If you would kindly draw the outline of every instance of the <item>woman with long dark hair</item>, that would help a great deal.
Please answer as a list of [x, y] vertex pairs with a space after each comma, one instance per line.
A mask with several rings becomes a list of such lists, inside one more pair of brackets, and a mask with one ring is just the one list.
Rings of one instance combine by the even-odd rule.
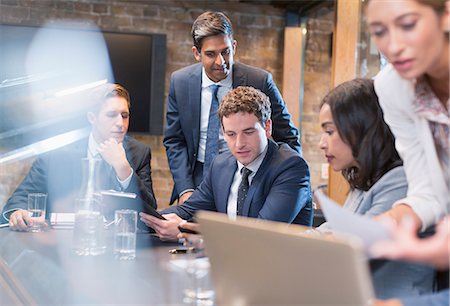
[[[383, 114], [373, 87], [373, 81], [368, 79], [355, 79], [337, 86], [323, 99], [319, 116], [322, 132], [319, 146], [323, 151], [332, 169], [336, 171], [341, 171], [350, 186], [350, 191], [345, 202], [344, 207], [356, 213], [371, 216], [375, 216], [383, 213], [390, 209], [395, 201], [404, 197], [407, 191], [407, 182], [401, 160], [395, 148], [395, 140], [388, 126], [383, 120]], [[389, 298], [397, 296], [416, 296], [427, 293], [432, 292], [433, 286], [434, 272], [432, 268], [416, 264], [400, 262], [386, 261], [373, 267], [372, 272], [375, 293], [378, 298]], [[318, 228], [319, 232], [329, 228], [326, 224]]]

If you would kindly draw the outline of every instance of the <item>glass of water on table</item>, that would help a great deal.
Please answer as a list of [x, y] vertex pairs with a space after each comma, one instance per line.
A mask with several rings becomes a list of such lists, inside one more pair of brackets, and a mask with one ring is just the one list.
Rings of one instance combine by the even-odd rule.
[[46, 206], [47, 198], [47, 194], [41, 193], [29, 193], [28, 196], [28, 209], [30, 216], [32, 220], [32, 224], [28, 231], [32, 232], [40, 232], [44, 230], [45, 224]]
[[115, 229], [114, 236], [114, 254], [117, 259], [122, 260], [133, 260], [136, 256], [136, 242], [137, 220], [137, 211], [133, 210], [126, 209], [122, 210], [115, 210], [115, 220], [114, 224]]

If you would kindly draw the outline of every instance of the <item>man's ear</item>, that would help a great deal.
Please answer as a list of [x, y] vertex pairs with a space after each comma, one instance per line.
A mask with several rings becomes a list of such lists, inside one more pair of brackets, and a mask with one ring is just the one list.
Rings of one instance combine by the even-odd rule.
[[234, 56], [236, 51], [237, 45], [237, 41], [235, 40], [233, 40], [233, 54]]
[[265, 126], [265, 130], [267, 138], [270, 138], [272, 135], [272, 121], [269, 117], [269, 119], [267, 119]]
[[194, 46], [192, 48], [193, 54], [195, 59], [199, 62], [201, 61], [201, 54], [199, 50]]
[[94, 113], [90, 112], [87, 113], [87, 118], [90, 124], [94, 124], [94, 123], [96, 119], [96, 117]]

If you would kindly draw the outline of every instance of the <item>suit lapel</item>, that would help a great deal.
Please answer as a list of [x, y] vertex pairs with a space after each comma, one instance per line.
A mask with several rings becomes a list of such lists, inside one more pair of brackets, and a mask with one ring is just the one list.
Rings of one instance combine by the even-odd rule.
[[239, 86], [243, 86], [247, 85], [247, 76], [244, 72], [241, 65], [239, 63], [235, 63], [233, 66], [233, 76], [232, 87], [235, 88]]
[[[87, 158], [88, 142], [88, 138], [87, 138], [75, 143], [69, 147], [69, 151], [67, 153], [72, 155], [72, 158], [67, 157], [70, 169], [68, 174], [72, 179], [72, 186], [74, 186], [74, 191], [76, 194], [76, 196], [79, 196], [81, 187], [83, 183], [82, 181], [83, 177], [82, 170], [82, 158]], [[74, 162], [69, 162], [72, 160]]]
[[242, 216], [249, 216], [249, 212], [251, 207], [252, 201], [256, 191], [263, 183], [263, 181], [266, 177], [266, 173], [271, 163], [271, 160], [274, 154], [275, 150], [277, 150], [277, 144], [269, 140], [267, 153], [252, 181], [248, 191], [247, 196], [244, 203], [243, 212]]
[[192, 113], [185, 115], [192, 116], [192, 127], [193, 143], [193, 147], [197, 150], [199, 142], [200, 134], [199, 129], [200, 131], [200, 123], [201, 101], [201, 85], [202, 65], [197, 63], [194, 70], [189, 74], [189, 85], [188, 89], [189, 105], [188, 109], [192, 110]]
[[219, 212], [227, 213], [228, 199], [235, 172], [237, 168], [237, 164], [236, 159], [230, 158], [227, 164], [223, 169], [222, 174], [220, 177], [224, 179], [220, 179], [217, 183], [221, 185], [227, 188], [218, 188], [219, 192], [217, 198], [216, 207]]

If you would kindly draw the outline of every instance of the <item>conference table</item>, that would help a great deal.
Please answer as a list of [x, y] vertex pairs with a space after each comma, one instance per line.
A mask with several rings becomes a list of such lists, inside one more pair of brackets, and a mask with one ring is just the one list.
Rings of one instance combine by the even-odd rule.
[[191, 286], [191, 279], [186, 270], [173, 263], [187, 261], [190, 254], [170, 254], [170, 250], [181, 245], [176, 242], [164, 242], [149, 233], [138, 233], [136, 255], [134, 260], [122, 261], [115, 258], [112, 251], [113, 241], [113, 229], [107, 230], [107, 249], [105, 254], [94, 256], [77, 256], [72, 249], [73, 230], [69, 229], [57, 229], [49, 228], [41, 233], [15, 232], [7, 228], [0, 228], [0, 305], [7, 305], [136, 305], [188, 305], [183, 290]]

